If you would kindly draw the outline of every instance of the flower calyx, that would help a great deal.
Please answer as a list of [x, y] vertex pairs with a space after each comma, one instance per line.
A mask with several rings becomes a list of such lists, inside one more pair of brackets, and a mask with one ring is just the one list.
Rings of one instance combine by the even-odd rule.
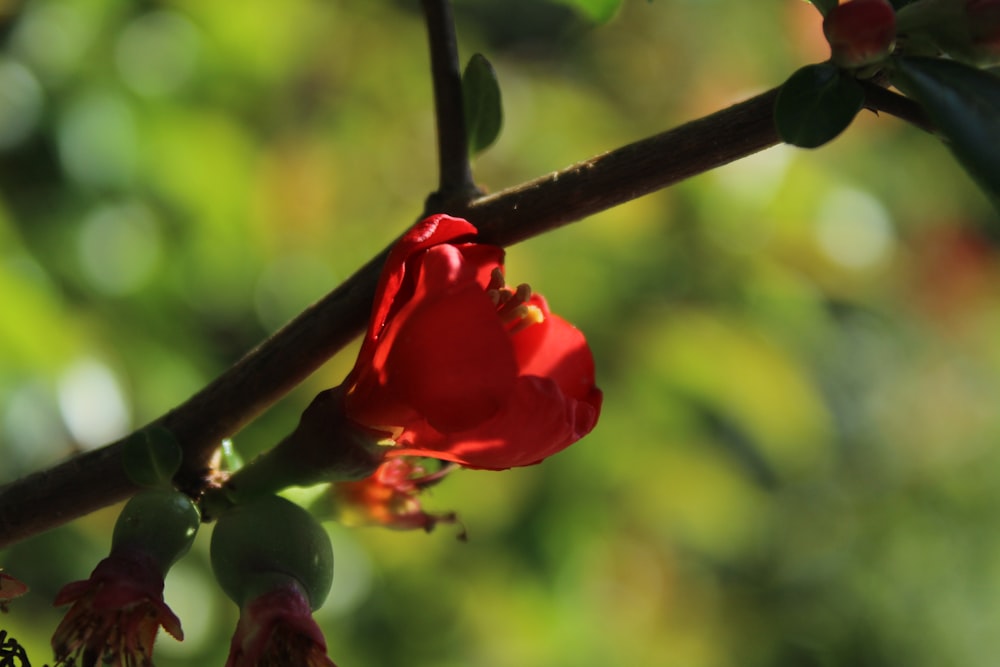
[[200, 524], [200, 516], [192, 501], [177, 491], [154, 490], [140, 492], [125, 505], [115, 525], [110, 555], [98, 564], [88, 579], [70, 583], [60, 590], [54, 601], [55, 606], [72, 605], [55, 631], [52, 641], [57, 665], [96, 664], [119, 666], [150, 664], [154, 641], [160, 626], [179, 641], [184, 637], [180, 622], [163, 600], [164, 577], [172, 564], [189, 550]]

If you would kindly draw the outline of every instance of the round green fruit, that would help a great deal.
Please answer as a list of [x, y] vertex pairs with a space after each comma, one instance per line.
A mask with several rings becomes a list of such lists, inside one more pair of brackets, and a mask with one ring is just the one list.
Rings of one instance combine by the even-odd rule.
[[235, 506], [220, 516], [214, 528], [211, 543], [211, 561], [214, 574], [222, 589], [237, 604], [242, 605], [257, 592], [260, 580], [270, 574], [288, 575], [301, 584], [313, 610], [321, 606], [330, 590], [333, 574], [333, 551], [327, 532], [308, 512], [294, 503], [277, 496], [266, 496]]
[[164, 573], [190, 549], [201, 522], [200, 514], [195, 504], [186, 494], [173, 490], [149, 490], [138, 492], [123, 508], [116, 522], [112, 539], [112, 549], [133, 548], [147, 553], [156, 559]]

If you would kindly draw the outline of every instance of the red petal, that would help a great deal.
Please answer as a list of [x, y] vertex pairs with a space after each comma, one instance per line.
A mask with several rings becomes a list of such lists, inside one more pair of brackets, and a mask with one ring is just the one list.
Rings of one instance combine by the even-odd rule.
[[90, 586], [89, 580], [81, 580], [64, 585], [57, 594], [52, 605], [57, 607], [65, 605], [75, 601], [81, 597], [89, 590]]
[[493, 270], [497, 268], [503, 269], [504, 251], [501, 247], [485, 244], [463, 244], [456, 246], [462, 254], [464, 262], [469, 268], [470, 273], [474, 273], [476, 282], [485, 290], [491, 281]]
[[27, 585], [14, 577], [10, 575], [0, 572], [0, 602], [10, 600], [21, 596], [27, 593], [29, 589]]
[[384, 368], [386, 386], [402, 402], [411, 407], [436, 429], [445, 432], [465, 430], [493, 416], [505, 403], [517, 377], [517, 368], [509, 338], [496, 314], [495, 307], [479, 286], [473, 284], [436, 299], [416, 300], [399, 314], [391, 326], [392, 333], [386, 337], [387, 353]]
[[544, 321], [527, 327], [514, 334], [512, 338], [520, 374], [551, 378], [567, 396], [582, 400], [590, 396], [595, 384], [595, 371], [592, 353], [582, 332], [565, 320], [550, 313], [543, 297], [535, 294], [529, 303], [540, 308], [545, 315]]
[[384, 326], [406, 276], [408, 260], [423, 250], [461, 238], [475, 235], [477, 231], [473, 225], [464, 220], [444, 215], [436, 215], [427, 218], [416, 225], [401, 238], [393, 247], [386, 261], [376, 292], [369, 330], [367, 338], [375, 338]]
[[469, 431], [450, 434], [437, 433], [426, 425], [415, 425], [402, 436], [404, 446], [391, 452], [392, 456], [415, 455], [452, 461], [468, 467], [498, 470], [535, 464], [568, 446], [588, 433], [596, 424], [601, 402], [601, 393], [595, 388], [585, 401], [567, 398], [553, 380], [536, 377], [523, 377], [518, 379], [516, 387], [503, 411], [490, 420]]

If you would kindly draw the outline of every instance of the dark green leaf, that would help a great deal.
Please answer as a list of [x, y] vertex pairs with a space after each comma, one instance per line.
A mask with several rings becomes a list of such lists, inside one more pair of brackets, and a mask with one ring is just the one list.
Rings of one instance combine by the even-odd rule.
[[127, 476], [135, 483], [144, 487], [153, 488], [169, 486], [172, 478], [181, 465], [183, 453], [173, 434], [167, 429], [161, 426], [151, 426], [132, 435], [125, 441], [123, 453], [123, 463]]
[[492, 144], [499, 135], [503, 122], [503, 115], [501, 94], [495, 70], [484, 56], [478, 53], [472, 56], [463, 73], [463, 100], [469, 150], [472, 155], [480, 152]]
[[819, 146], [833, 139], [849, 125], [864, 103], [864, 91], [856, 80], [828, 62], [804, 67], [795, 72], [781, 87], [775, 104], [775, 121], [779, 135], [783, 141], [796, 146], [810, 148]]
[[570, 6], [574, 8], [591, 21], [595, 23], [604, 23], [611, 19], [617, 12], [621, 4], [621, 0], [556, 0], [562, 4]]
[[940, 134], [961, 164], [1000, 209], [1000, 77], [961, 63], [945, 59], [912, 57], [896, 59], [892, 75], [893, 84], [921, 105], [938, 128]]

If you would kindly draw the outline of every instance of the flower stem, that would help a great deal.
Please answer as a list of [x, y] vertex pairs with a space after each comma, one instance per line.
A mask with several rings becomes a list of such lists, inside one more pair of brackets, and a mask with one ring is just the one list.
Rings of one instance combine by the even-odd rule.
[[439, 170], [439, 188], [428, 200], [426, 213], [445, 212], [454, 204], [467, 202], [480, 194], [472, 178], [464, 114], [461, 73], [453, 16], [450, 0], [422, 0], [428, 35], [437, 127]]

